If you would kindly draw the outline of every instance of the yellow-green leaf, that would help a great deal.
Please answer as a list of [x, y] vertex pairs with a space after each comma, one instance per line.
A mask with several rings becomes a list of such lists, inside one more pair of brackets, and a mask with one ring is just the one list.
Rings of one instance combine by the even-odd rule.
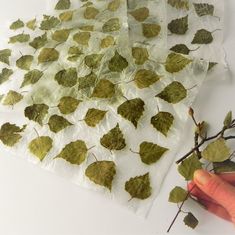
[[101, 79], [97, 84], [91, 96], [91, 97], [98, 98], [112, 98], [115, 94], [115, 84], [114, 84], [108, 80], [106, 79]]
[[121, 4], [121, 1], [119, 0], [114, 0], [110, 2], [109, 2], [108, 6], [108, 10], [111, 11], [115, 12], [116, 11], [117, 11]]
[[149, 54], [147, 49], [145, 48], [137, 47], [133, 47], [132, 50], [132, 55], [135, 60], [135, 63], [138, 65], [143, 65], [149, 58]]
[[62, 97], [60, 100], [58, 107], [61, 113], [66, 115], [75, 112], [78, 106], [81, 102], [81, 101], [69, 96], [64, 96], [66, 97]]
[[159, 24], [151, 23], [143, 23], [142, 26], [143, 35], [147, 38], [151, 38], [156, 37], [158, 36], [161, 30], [161, 26]]
[[78, 90], [93, 88], [95, 86], [97, 79], [97, 75], [95, 73], [91, 72], [91, 73], [83, 77], [78, 78]]
[[188, 14], [187, 16], [180, 18], [172, 20], [168, 25], [168, 30], [172, 33], [180, 35], [183, 35], [187, 32], [188, 28]]
[[18, 19], [18, 20], [14, 22], [10, 25], [10, 29], [12, 30], [16, 30], [20, 28], [24, 27], [24, 22], [22, 20]]
[[70, 34], [70, 29], [59, 29], [61, 30], [56, 30], [52, 35], [52, 39], [58, 42], [66, 42]]
[[38, 63], [42, 63], [51, 62], [57, 61], [59, 58], [59, 52], [54, 48], [43, 48], [40, 52], [40, 53], [38, 57]]
[[60, 20], [63, 22], [67, 22], [72, 20], [73, 18], [74, 11], [68, 11], [61, 13], [59, 16]]
[[106, 33], [112, 32], [119, 31], [121, 27], [120, 23], [119, 18], [112, 18], [110, 19], [106, 22], [104, 24], [102, 28], [102, 30], [105, 34]]
[[68, 121], [68, 120], [61, 116], [56, 115], [52, 115], [50, 118], [48, 123], [49, 127], [52, 132], [57, 133], [70, 126], [73, 125], [73, 124]]
[[0, 62], [4, 63], [8, 65], [10, 64], [9, 59], [9, 58], [11, 55], [12, 51], [9, 49], [3, 49], [5, 50], [0, 50]]
[[79, 44], [84, 45], [88, 45], [91, 35], [90, 32], [78, 32], [80, 33], [76, 33], [73, 37], [73, 40]]
[[34, 57], [31, 55], [24, 55], [20, 57], [16, 62], [16, 66], [21, 69], [24, 70], [30, 70]]
[[93, 127], [94, 127], [100, 123], [104, 118], [107, 112], [107, 111], [100, 110], [98, 109], [92, 108], [90, 109], [89, 109], [85, 116], [84, 120], [88, 126]]
[[229, 127], [230, 126], [232, 122], [232, 117], [233, 119], [232, 115], [232, 111], [229, 111], [226, 116], [223, 123], [225, 127]]
[[90, 6], [92, 7], [87, 7], [84, 12], [84, 18], [87, 19], [95, 19], [98, 14], [99, 14], [99, 10], [94, 7]]
[[98, 68], [100, 65], [103, 55], [104, 54], [91, 54], [86, 56], [85, 55], [84, 62], [89, 68], [94, 69]]
[[47, 44], [48, 40], [47, 37], [47, 33], [44, 33], [43, 35], [36, 37], [32, 40], [33, 41], [29, 43], [30, 46], [37, 50], [38, 49], [42, 48], [43, 47]]
[[26, 24], [27, 28], [28, 28], [34, 31], [36, 28], [37, 27], [36, 24], [37, 20], [36, 22], [36, 18], [34, 19], [33, 19], [27, 22]]
[[146, 7], [142, 7], [140, 8], [139, 8], [135, 10], [130, 12], [130, 16], [131, 14], [135, 19], [137, 21], [142, 22], [146, 20], [149, 16], [149, 9]]
[[115, 54], [109, 62], [109, 65], [108, 66], [110, 71], [115, 72], [121, 72], [126, 68], [128, 67], [128, 61], [122, 56], [117, 52], [119, 51], [115, 51]]
[[60, 22], [61, 21], [57, 18], [53, 16], [44, 15], [44, 18], [42, 22], [41, 21], [40, 29], [43, 30], [50, 30], [56, 27]]
[[10, 90], [5, 97], [3, 101], [3, 105], [9, 106], [14, 105], [18, 103], [23, 99], [23, 95], [22, 95], [19, 93], [15, 91], [11, 90]]
[[55, 80], [57, 81], [59, 85], [61, 85], [65, 87], [72, 87], [76, 85], [77, 83], [77, 79], [78, 79], [77, 75], [77, 71], [76, 68], [70, 68], [66, 70], [64, 69], [58, 72], [57, 73], [55, 76]]
[[178, 186], [176, 186], [170, 193], [168, 201], [174, 203], [178, 203], [182, 202], [186, 200], [188, 196], [188, 192], [184, 189]]
[[59, 0], [56, 5], [55, 8], [55, 10], [64, 10], [69, 9], [71, 4], [70, 0]]
[[112, 36], [107, 36], [101, 40], [100, 47], [103, 48], [107, 48], [114, 45], [115, 43], [114, 37]]
[[21, 85], [21, 88], [31, 84], [32, 85], [38, 82], [41, 77], [42, 77], [44, 73], [42, 71], [35, 69], [30, 71], [24, 75], [24, 79]]
[[11, 37], [10, 36], [9, 43], [24, 43], [29, 41], [30, 40], [30, 36], [31, 35], [22, 33]]
[[10, 76], [13, 74], [13, 70], [12, 69], [4, 68], [3, 68], [0, 74], [0, 84], [1, 84], [9, 80]]

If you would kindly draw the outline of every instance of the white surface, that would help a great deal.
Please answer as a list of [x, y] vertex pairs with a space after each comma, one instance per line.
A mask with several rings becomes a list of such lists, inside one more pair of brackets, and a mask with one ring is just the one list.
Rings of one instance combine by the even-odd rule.
[[[42, 170], [38, 167], [3, 152], [0, 152], [0, 234], [9, 235], [105, 235], [163, 235], [177, 210], [176, 205], [171, 205], [167, 202], [168, 194], [172, 187], [183, 182], [176, 172], [176, 168], [174, 164], [165, 182], [161, 193], [158, 199], [154, 205], [147, 219], [140, 218], [131, 212], [103, 198], [102, 195], [82, 189], [53, 174]], [[234, 103], [235, 95], [235, 85], [232, 80], [220, 81], [221, 78], [216, 78], [205, 83], [194, 106], [198, 113], [198, 117], [206, 120], [215, 126], [219, 126], [225, 113], [231, 109], [235, 112], [235, 107]], [[185, 234], [190, 235], [203, 235], [218, 234], [229, 235], [235, 233], [234, 226], [217, 218], [190, 202], [190, 208], [200, 220], [200, 225], [196, 231], [192, 231], [184, 226], [181, 217], [172, 229], [171, 235]], [[0, 24], [5, 23], [9, 18], [14, 19], [23, 15], [27, 15], [33, 17], [46, 9], [46, 0], [26, 0], [22, 1], [16, 0], [0, 0], [1, 5], [0, 12]], [[225, 35], [225, 47], [227, 51], [227, 59], [231, 69], [230, 77], [235, 77], [235, 36], [234, 27], [235, 17], [233, 13], [235, 12], [235, 4], [234, 0], [226, 0]], [[190, 130], [191, 126], [190, 122], [185, 129], [188, 130], [184, 138], [189, 140], [184, 142], [184, 148], [178, 157], [186, 150], [190, 147]]]

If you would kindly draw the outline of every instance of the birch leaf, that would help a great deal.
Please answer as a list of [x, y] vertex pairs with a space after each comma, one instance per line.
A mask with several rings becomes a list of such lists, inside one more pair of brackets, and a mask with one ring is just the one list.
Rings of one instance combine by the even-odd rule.
[[101, 79], [98, 83], [94, 89], [94, 90], [91, 97], [100, 98], [112, 98], [115, 94], [115, 85], [111, 82], [110, 81], [105, 79]]
[[76, 62], [81, 55], [83, 54], [82, 50], [78, 47], [77, 47], [73, 46], [75, 47], [70, 47], [68, 51], [69, 57], [66, 59], [72, 62]]
[[64, 12], [59, 15], [59, 19], [63, 22], [68, 22], [72, 20], [73, 18], [74, 11], [67, 11], [65, 12]]
[[119, 51], [115, 51], [115, 54], [109, 62], [109, 65], [108, 66], [110, 71], [115, 72], [119, 72], [119, 73], [123, 71], [124, 69], [128, 67], [128, 61], [122, 56], [117, 52]]
[[9, 43], [13, 43], [11, 44], [18, 43], [24, 43], [29, 41], [30, 40], [30, 36], [31, 35], [22, 33], [11, 37], [10, 38]]
[[11, 90], [10, 90], [5, 97], [3, 101], [3, 105], [10, 106], [14, 105], [21, 101], [23, 99], [23, 95], [22, 95], [19, 93], [15, 91]]
[[30, 152], [34, 155], [41, 161], [43, 161], [43, 160], [52, 148], [52, 145], [53, 141], [50, 137], [46, 136], [41, 136], [31, 141], [28, 146]]
[[179, 54], [174, 53], [170, 53], [167, 58], [166, 61], [165, 68], [167, 72], [172, 73], [179, 72], [185, 68], [186, 66], [192, 62], [192, 60], [185, 57]]
[[94, 7], [87, 7], [84, 12], [84, 18], [89, 20], [90, 19], [95, 19], [98, 14], [99, 14], [99, 10]]
[[232, 116], [232, 111], [229, 111], [226, 116], [223, 123], [225, 127], [229, 127], [231, 125], [233, 117]]
[[94, 87], [97, 79], [97, 75], [95, 73], [91, 72], [91, 73], [83, 77], [78, 78], [78, 90], [90, 88]]
[[59, 85], [61, 85], [65, 87], [72, 87], [76, 85], [77, 83], [77, 78], [78, 80], [77, 74], [77, 72], [76, 68], [70, 68], [66, 70], [65, 69], [58, 72], [57, 73], [55, 76], [55, 80], [57, 81]]
[[43, 121], [47, 114], [48, 114], [49, 106], [45, 104], [34, 104], [25, 108], [24, 113], [25, 117], [29, 118], [28, 119], [38, 123], [42, 126], [43, 125]]
[[128, 100], [119, 106], [116, 112], [124, 118], [128, 120], [137, 128], [138, 124], [138, 122], [142, 116], [144, 111], [144, 106], [145, 104], [143, 100], [139, 98], [135, 98], [137, 99]]
[[93, 54], [85, 56], [84, 61], [87, 66], [92, 69], [95, 69], [99, 67], [100, 65], [101, 59], [102, 61], [103, 54]]
[[108, 111], [98, 110], [100, 109], [91, 108], [93, 109], [89, 109], [85, 116], [84, 120], [88, 126], [93, 127], [94, 127], [100, 123], [104, 118], [107, 112]]
[[110, 161], [97, 161], [88, 166], [85, 172], [85, 174], [90, 180], [96, 184], [103, 186], [107, 188], [111, 191], [112, 187], [112, 183], [115, 175], [116, 175], [116, 166], [114, 162]]
[[47, 37], [47, 33], [45, 33], [42, 35], [34, 38], [32, 42], [29, 43], [30, 46], [37, 50], [38, 49], [42, 48], [43, 47], [47, 44], [48, 40]]
[[140, 146], [140, 150], [139, 152], [141, 159], [142, 162], [148, 165], [155, 163], [161, 159], [162, 157], [169, 149], [165, 148], [153, 143], [144, 141], [146, 142], [141, 143]]
[[75, 112], [78, 106], [81, 102], [81, 101], [69, 96], [64, 96], [66, 97], [62, 97], [60, 100], [58, 107], [61, 113], [66, 115]]
[[169, 131], [172, 126], [174, 121], [174, 117], [171, 113], [167, 112], [159, 112], [159, 113], [152, 117], [151, 119], [151, 123], [156, 130], [160, 132], [165, 136], [167, 137], [167, 135]]
[[50, 129], [52, 132], [57, 133], [66, 128], [72, 125], [74, 125], [68, 121], [68, 120], [61, 116], [56, 115], [52, 115], [49, 120], [48, 124]]
[[102, 28], [102, 30], [105, 34], [106, 33], [112, 32], [119, 31], [121, 27], [120, 23], [119, 18], [112, 18], [110, 19], [106, 22], [104, 24]]
[[14, 124], [6, 123], [2, 125], [0, 131], [0, 139], [4, 145], [11, 147], [15, 145], [15, 144], [19, 142], [19, 141], [22, 137], [21, 135], [24, 130], [27, 127], [25, 126], [24, 125], [22, 129]]
[[199, 222], [198, 221], [196, 217], [190, 212], [185, 216], [184, 221], [185, 225], [186, 225], [191, 228], [194, 229], [196, 228]]
[[182, 202], [186, 200], [188, 196], [188, 192], [184, 189], [178, 186], [176, 186], [170, 193], [168, 201], [174, 203], [178, 203]]
[[24, 22], [22, 20], [18, 19], [18, 20], [14, 22], [10, 25], [10, 29], [12, 30], [16, 30], [24, 27]]
[[70, 29], [63, 29], [59, 30], [56, 30], [52, 35], [52, 39], [58, 42], [63, 43], [61, 42], [66, 42], [70, 34]]
[[175, 52], [178, 53], [188, 55], [189, 54], [191, 50], [184, 44], [177, 44], [171, 48], [170, 49], [170, 50]]
[[188, 14], [187, 16], [173, 20], [168, 24], [168, 28], [170, 32], [176, 34], [181, 35], [183, 35], [187, 32], [188, 28]]
[[149, 173], [144, 174], [146, 175], [137, 176], [133, 178], [130, 178], [125, 184], [125, 189], [131, 196], [131, 198], [135, 198], [143, 200], [148, 198], [151, 196], [152, 190], [150, 183], [150, 180]]
[[113, 12], [117, 11], [121, 4], [121, 1], [119, 0], [115, 0], [111, 1], [108, 5], [108, 9], [109, 11], [113, 11]]
[[139, 65], [143, 65], [149, 58], [149, 54], [147, 49], [145, 48], [137, 47], [133, 47], [132, 50], [132, 55], [135, 60], [135, 64]]
[[131, 12], [130, 11], [130, 15], [132, 15], [135, 19], [137, 21], [142, 22], [146, 20], [149, 16], [149, 9], [146, 7], [141, 7], [143, 8], [139, 8]]
[[73, 40], [79, 44], [84, 45], [88, 45], [91, 35], [90, 32], [78, 32], [80, 33], [76, 33], [73, 37]]
[[222, 162], [228, 159], [229, 159], [230, 155], [230, 150], [226, 143], [226, 141], [222, 138], [220, 138], [216, 140], [207, 145], [207, 146], [202, 152], [202, 157], [207, 160], [213, 162]]
[[94, 31], [94, 25], [81, 25], [83, 26], [79, 26], [78, 28], [83, 31]]
[[0, 62], [4, 63], [8, 65], [10, 65], [9, 57], [11, 56], [12, 51], [9, 49], [3, 49], [5, 50], [0, 50]]
[[228, 159], [228, 160], [223, 161], [225, 162], [215, 162], [213, 163], [213, 167], [214, 171], [216, 174], [227, 173], [235, 172], [235, 162], [232, 161]]
[[200, 17], [208, 15], [213, 16], [214, 12], [214, 5], [209, 4], [205, 3], [193, 3], [195, 10], [198, 16]]
[[55, 10], [64, 10], [69, 9], [71, 4], [70, 0], [59, 0], [56, 5], [55, 8]]
[[10, 76], [13, 74], [13, 70], [12, 69], [4, 68], [3, 68], [0, 74], [0, 85], [5, 82], [9, 80]]
[[147, 38], [151, 38], [156, 37], [158, 36], [161, 30], [161, 26], [157, 24], [143, 23], [142, 26], [143, 35]]
[[165, 88], [162, 92], [155, 96], [162, 99], [169, 103], [175, 104], [179, 102], [187, 97], [187, 91], [181, 83], [175, 81], [173, 82]]
[[122, 132], [119, 126], [119, 124], [117, 124], [115, 128], [112, 129], [100, 139], [100, 142], [102, 146], [110, 150], [121, 150], [125, 148], [126, 146], [125, 140]]
[[219, 63], [216, 62], [209, 62], [208, 71], [212, 70], [214, 67], [215, 66]]
[[210, 44], [213, 40], [213, 38], [212, 33], [204, 29], [201, 29], [197, 31], [193, 39], [192, 44]]
[[33, 19], [27, 22], [26, 24], [27, 28], [28, 28], [34, 31], [35, 30], [37, 26], [36, 25], [36, 19], [37, 18]]
[[42, 71], [35, 69], [30, 71], [24, 75], [24, 79], [21, 85], [21, 88], [31, 84], [32, 85], [38, 82], [43, 75], [44, 73]]
[[31, 55], [23, 55], [25, 56], [21, 56], [16, 62], [16, 66], [21, 69], [24, 70], [30, 70], [34, 57]]
[[55, 157], [57, 158], [61, 158], [72, 164], [77, 165], [81, 165], [85, 160], [87, 156], [88, 149], [85, 142], [81, 140], [77, 140], [66, 145], [60, 153], [60, 154]]
[[184, 9], [189, 10], [189, 1], [187, 0], [168, 0], [168, 4], [177, 9]]
[[101, 40], [100, 47], [103, 48], [107, 48], [114, 45], [115, 43], [114, 37], [112, 36], [107, 36]]
[[56, 27], [60, 22], [61, 21], [57, 18], [53, 16], [50, 16], [44, 15], [44, 18], [42, 22], [41, 21], [40, 29], [43, 30], [50, 30]]
[[56, 49], [52, 48], [43, 48], [40, 52], [40, 53], [38, 57], [38, 63], [44, 63], [57, 61], [59, 58], [59, 53]]

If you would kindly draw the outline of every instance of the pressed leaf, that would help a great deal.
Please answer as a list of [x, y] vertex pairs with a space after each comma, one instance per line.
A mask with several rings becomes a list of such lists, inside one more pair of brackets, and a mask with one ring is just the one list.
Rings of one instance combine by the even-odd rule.
[[24, 55], [20, 57], [16, 62], [16, 66], [21, 69], [24, 70], [30, 70], [30, 68], [32, 64], [34, 57], [31, 55]]
[[43, 161], [43, 160], [52, 148], [52, 145], [53, 141], [50, 137], [46, 136], [41, 136], [31, 141], [28, 146], [30, 152], [34, 155], [41, 161]]
[[232, 117], [233, 119], [232, 115], [232, 111], [229, 111], [226, 116], [223, 123], [225, 127], [229, 127], [230, 126], [232, 122]]
[[135, 10], [130, 12], [130, 16], [131, 14], [135, 19], [136, 20], [140, 22], [142, 22], [146, 20], [149, 16], [149, 9], [146, 7], [141, 7], [143, 8], [139, 8]]
[[91, 73], [83, 77], [78, 78], [78, 90], [92, 88], [94, 87], [97, 79], [97, 75], [95, 73], [91, 72]]
[[59, 30], [56, 30], [52, 35], [52, 39], [58, 42], [66, 42], [70, 34], [70, 29], [63, 29]]
[[11, 37], [10, 38], [9, 43], [24, 43], [29, 41], [30, 40], [30, 36], [31, 35], [22, 33]]
[[213, 38], [212, 33], [204, 29], [201, 29], [197, 31], [193, 39], [192, 44], [210, 44], [213, 40]]
[[27, 22], [26, 24], [27, 28], [28, 28], [34, 31], [35, 30], [37, 26], [36, 25], [36, 19], [37, 18], [33, 19]]
[[61, 21], [57, 18], [53, 16], [50, 16], [44, 15], [44, 18], [42, 22], [41, 21], [40, 29], [43, 30], [50, 30], [56, 27], [60, 22]]
[[212, 70], [214, 67], [215, 66], [219, 63], [216, 62], [209, 62], [208, 71]]
[[11, 147], [18, 143], [21, 138], [22, 138], [21, 134], [24, 130], [27, 127], [25, 126], [24, 125], [22, 129], [14, 124], [6, 123], [2, 125], [0, 131], [0, 139], [4, 145]]
[[70, 0], [59, 0], [56, 5], [55, 8], [55, 10], [64, 10], [69, 9], [71, 4]]
[[147, 49], [145, 48], [137, 47], [133, 47], [132, 50], [132, 55], [135, 60], [135, 63], [138, 65], [143, 65], [149, 58], [149, 54]]
[[131, 196], [131, 198], [135, 198], [144, 200], [145, 199], [149, 198], [151, 196], [152, 190], [150, 183], [150, 180], [149, 173], [144, 174], [146, 175], [137, 176], [133, 178], [130, 178], [125, 184], [125, 189]]
[[185, 225], [189, 226], [190, 228], [195, 229], [197, 226], [199, 222], [195, 216], [190, 212], [185, 216], [184, 221]]
[[128, 120], [137, 128], [138, 124], [138, 122], [142, 116], [144, 111], [144, 106], [145, 104], [143, 100], [139, 98], [135, 98], [137, 99], [128, 100], [119, 106], [116, 112], [124, 118]]
[[120, 128], [118, 123], [115, 128], [112, 129], [100, 139], [100, 142], [102, 146], [110, 150], [121, 150], [125, 148], [126, 146], [125, 140], [122, 132]]
[[183, 161], [178, 167], [178, 172], [188, 181], [193, 179], [194, 172], [199, 169], [202, 169], [202, 164], [199, 160], [196, 154], [192, 154], [192, 155]]
[[114, 11], [112, 12], [117, 11], [121, 4], [121, 1], [119, 0], [115, 0], [111, 1], [108, 5], [108, 10], [110, 11]]
[[147, 38], [151, 38], [156, 37], [158, 36], [161, 30], [161, 26], [158, 24], [151, 23], [153, 24], [147, 23], [143, 23], [142, 26], [143, 35]]
[[57, 81], [59, 85], [61, 85], [65, 87], [72, 87], [76, 85], [77, 83], [77, 72], [76, 68], [70, 68], [66, 70], [65, 69], [58, 72], [57, 73], [55, 76], [55, 80]]
[[83, 54], [82, 50], [78, 47], [77, 47], [73, 46], [75, 47], [70, 47], [68, 51], [69, 57], [66, 59], [72, 62], [76, 62], [81, 55]]
[[30, 120], [34, 121], [40, 124], [41, 125], [43, 125], [43, 121], [47, 114], [48, 114], [49, 106], [45, 104], [33, 104], [33, 105], [26, 107], [24, 112], [25, 116], [26, 117]]
[[72, 125], [74, 125], [68, 121], [68, 120], [61, 116], [56, 115], [52, 115], [49, 120], [48, 124], [50, 129], [52, 132], [57, 133], [66, 128]]
[[61, 13], [59, 16], [60, 20], [63, 22], [67, 22], [72, 20], [73, 18], [74, 11], [68, 11]]
[[92, 7], [87, 7], [84, 12], [84, 18], [87, 19], [95, 19], [98, 14], [99, 14], [99, 10], [94, 7], [90, 6]]
[[106, 22], [104, 24], [102, 28], [102, 31], [105, 33], [119, 31], [121, 27], [120, 23], [119, 18], [112, 18], [110, 19]]
[[38, 57], [38, 63], [42, 63], [51, 62], [57, 61], [59, 57], [59, 53], [56, 49], [52, 48], [43, 48], [40, 52], [40, 53]]
[[93, 54], [85, 56], [84, 61], [87, 66], [92, 69], [95, 69], [99, 67], [103, 56], [102, 54]]
[[98, 110], [100, 109], [91, 108], [93, 109], [89, 109], [85, 116], [84, 120], [88, 126], [93, 127], [94, 127], [101, 122], [104, 118], [107, 112], [108, 111]]
[[115, 94], [115, 84], [114, 84], [108, 80], [104, 79], [102, 79], [97, 83], [96, 87], [95, 87], [91, 97], [100, 98], [112, 98]]
[[213, 165], [213, 169], [216, 174], [226, 173], [235, 172], [235, 162], [232, 161], [228, 159], [229, 160], [227, 160], [223, 162], [214, 162]]
[[13, 70], [12, 69], [4, 68], [3, 68], [0, 74], [0, 85], [8, 80], [9, 80], [10, 76], [13, 74]]
[[109, 65], [108, 66], [110, 71], [115, 72], [121, 72], [126, 68], [128, 67], [128, 61], [122, 56], [117, 52], [119, 51], [115, 51], [115, 54], [109, 62]]
[[79, 44], [84, 45], [88, 45], [91, 35], [90, 32], [78, 32], [80, 33], [76, 33], [73, 37], [73, 40]]
[[140, 148], [139, 152], [141, 159], [142, 162], [148, 165], [155, 163], [161, 159], [165, 153], [166, 151], [167, 153], [168, 149], [153, 143], [144, 141], [140, 144]]
[[178, 72], [182, 70], [189, 64], [193, 61], [179, 54], [174, 53], [170, 53], [167, 58], [166, 61], [165, 68], [167, 72], [172, 73]]
[[12, 30], [16, 30], [21, 28], [24, 27], [24, 22], [22, 20], [18, 19], [18, 20], [14, 22], [10, 25], [10, 29]]
[[110, 161], [97, 161], [88, 166], [85, 172], [85, 174], [90, 180], [96, 184], [103, 186], [107, 188], [111, 191], [112, 187], [112, 183], [115, 175], [116, 175], [116, 166], [114, 162]]
[[23, 99], [23, 95], [22, 95], [19, 93], [15, 91], [11, 90], [10, 90], [5, 97], [3, 101], [3, 105], [10, 106], [10, 105], [14, 105], [21, 101]]
[[173, 124], [174, 120], [174, 116], [171, 113], [167, 112], [159, 112], [159, 113], [152, 117], [151, 119], [151, 123], [157, 131], [161, 132], [164, 136], [167, 136], [168, 133]]
[[168, 4], [177, 9], [184, 9], [189, 10], [189, 1], [187, 0], [168, 0]]
[[3, 49], [5, 50], [0, 50], [0, 62], [4, 63], [8, 65], [10, 64], [9, 59], [9, 58], [11, 55], [12, 51], [9, 49]]
[[100, 47], [103, 48], [107, 48], [114, 45], [115, 43], [114, 37], [110, 36], [107, 36], [101, 40]]
[[24, 79], [21, 85], [21, 88], [31, 84], [32, 85], [38, 82], [41, 77], [42, 77], [44, 73], [42, 71], [35, 69], [30, 71], [24, 75]]
[[189, 54], [191, 50], [184, 44], [177, 44], [171, 48], [170, 49], [170, 50], [175, 52], [178, 53], [188, 55]]
[[56, 156], [56, 158], [61, 158], [72, 164], [78, 165], [82, 164], [85, 160], [87, 156], [88, 149], [85, 142], [81, 140], [77, 140], [66, 145], [59, 154], [59, 155]]
[[168, 25], [168, 28], [170, 32], [175, 34], [182, 35], [186, 33], [188, 29], [188, 14], [187, 16], [180, 18], [172, 20]]
[[77, 108], [81, 101], [69, 96], [64, 96], [66, 97], [62, 97], [60, 100], [58, 107], [61, 113], [66, 115], [75, 112]]
[[186, 200], [188, 196], [188, 192], [184, 189], [178, 186], [176, 186], [170, 193], [168, 201], [174, 203], [178, 203], [182, 202]]
[[214, 12], [214, 5], [209, 4], [205, 3], [193, 3], [195, 10], [198, 16], [200, 17], [208, 15], [213, 16]]
[[155, 96], [162, 99], [169, 103], [175, 104], [179, 102], [187, 97], [187, 91], [181, 83], [179, 82], [174, 81], [165, 88], [162, 92]]
[[213, 162], [222, 162], [226, 160], [230, 157], [230, 149], [227, 145], [225, 140], [222, 138], [220, 138], [216, 140], [207, 145], [207, 146], [202, 152], [202, 157], [207, 160]]
[[37, 50], [38, 49], [42, 48], [43, 47], [47, 44], [48, 40], [47, 37], [47, 33], [45, 33], [42, 35], [34, 38], [32, 42], [29, 43], [30, 46]]
[[83, 26], [79, 26], [78, 28], [83, 31], [94, 31], [94, 25], [81, 25]]

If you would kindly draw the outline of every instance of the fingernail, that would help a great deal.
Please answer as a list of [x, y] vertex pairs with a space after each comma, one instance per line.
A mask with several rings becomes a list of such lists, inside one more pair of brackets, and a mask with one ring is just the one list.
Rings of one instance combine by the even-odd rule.
[[207, 171], [203, 170], [197, 170], [196, 172], [195, 170], [194, 176], [194, 180], [198, 183], [203, 186], [207, 184], [210, 181], [211, 177], [211, 176]]

